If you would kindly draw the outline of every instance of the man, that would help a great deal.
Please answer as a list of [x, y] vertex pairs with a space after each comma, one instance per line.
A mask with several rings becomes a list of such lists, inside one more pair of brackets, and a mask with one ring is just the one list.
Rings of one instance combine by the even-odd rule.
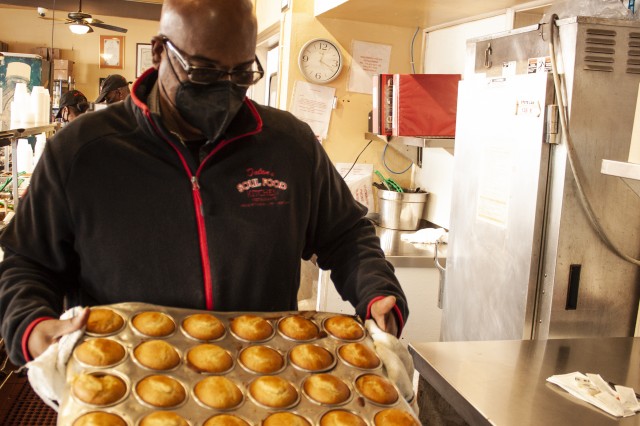
[[245, 97], [246, 89], [264, 75], [255, 54], [257, 27], [251, 0], [166, 0], [163, 4], [159, 34], [152, 41], [154, 67], [136, 81], [130, 98], [75, 122], [59, 131], [48, 145], [31, 181], [30, 189], [13, 220], [0, 237], [6, 256], [0, 267], [0, 296], [1, 334], [7, 341], [13, 363], [22, 364], [43, 352], [50, 343], [85, 324], [87, 313], [66, 321], [56, 320], [67, 297], [70, 306], [135, 302], [223, 311], [280, 311], [296, 309], [301, 260], [316, 254], [320, 267], [331, 271], [331, 277], [342, 297], [352, 302], [361, 318], [372, 317], [383, 330], [393, 333], [401, 329], [408, 314], [407, 303], [390, 264], [386, 261], [371, 223], [364, 219], [366, 209], [356, 202], [309, 127], [287, 112], [257, 105]]
[[105, 78], [101, 86], [99, 95], [95, 102], [96, 103], [101, 103], [105, 100], [107, 104], [112, 104], [123, 100], [130, 94], [129, 83], [122, 75], [112, 74]]
[[60, 119], [65, 123], [71, 122], [80, 115], [88, 110], [89, 104], [83, 93], [77, 90], [70, 90], [61, 96], [59, 108], [55, 118]]

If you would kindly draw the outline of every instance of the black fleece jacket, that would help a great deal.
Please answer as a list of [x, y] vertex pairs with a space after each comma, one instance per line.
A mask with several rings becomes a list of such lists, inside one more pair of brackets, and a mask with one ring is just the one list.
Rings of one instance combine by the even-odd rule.
[[134, 84], [132, 95], [119, 105], [83, 115], [57, 133], [47, 145], [13, 220], [0, 236], [0, 243], [5, 251], [5, 259], [0, 265], [0, 298], [1, 334], [6, 340], [12, 362], [22, 365], [28, 358], [25, 342], [34, 324], [45, 318], [58, 317], [63, 310], [65, 297], [75, 306], [137, 301], [167, 306], [224, 311], [279, 311], [296, 309], [301, 260], [316, 254], [320, 268], [331, 271], [331, 277], [342, 297], [352, 302], [360, 316], [366, 319], [371, 302], [385, 295], [395, 295], [398, 301], [394, 311], [402, 326], [408, 315], [406, 300], [390, 264], [385, 259], [372, 225], [363, 217], [367, 210], [355, 200], [308, 126], [286, 112], [254, 104], [248, 99], [219, 143], [205, 145], [206, 158], [198, 164], [186, 148], [164, 129], [159, 116], [151, 113], [145, 101], [158, 75], [150, 70]]

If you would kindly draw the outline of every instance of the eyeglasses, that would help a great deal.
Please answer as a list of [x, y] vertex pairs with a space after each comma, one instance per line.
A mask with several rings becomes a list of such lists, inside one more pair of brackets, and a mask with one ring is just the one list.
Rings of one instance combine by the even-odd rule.
[[189, 79], [192, 83], [205, 85], [214, 83], [224, 79], [229, 76], [231, 82], [240, 86], [248, 87], [258, 82], [264, 76], [264, 71], [256, 55], [254, 62], [257, 66], [257, 70], [237, 70], [227, 71], [212, 67], [200, 66], [195, 66], [190, 64], [168, 38], [164, 37], [163, 41], [178, 61], [187, 74]]

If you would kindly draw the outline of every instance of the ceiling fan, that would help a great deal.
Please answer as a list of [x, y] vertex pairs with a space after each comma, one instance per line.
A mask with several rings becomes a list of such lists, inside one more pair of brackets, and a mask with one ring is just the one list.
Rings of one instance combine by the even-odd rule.
[[[76, 34], [84, 34], [93, 32], [93, 27], [95, 27], [118, 32], [126, 33], [128, 30], [124, 28], [107, 24], [98, 19], [92, 18], [92, 15], [82, 11], [82, 0], [79, 0], [79, 7], [77, 12], [72, 12], [68, 13], [68, 18], [65, 20], [65, 24], [68, 24], [71, 31]], [[41, 13], [41, 19], [48, 19], [50, 18], [44, 18]]]

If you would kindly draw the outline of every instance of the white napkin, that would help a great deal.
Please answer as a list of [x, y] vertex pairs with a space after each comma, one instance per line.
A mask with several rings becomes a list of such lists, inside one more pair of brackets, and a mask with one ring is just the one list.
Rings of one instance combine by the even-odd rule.
[[400, 238], [403, 241], [416, 244], [423, 244], [448, 243], [448, 233], [445, 229], [441, 228], [423, 228], [413, 233], [409, 233], [401, 234]]
[[397, 386], [405, 400], [411, 401], [414, 395], [412, 382], [412, 378], [414, 373], [414, 366], [412, 358], [405, 346], [394, 336], [381, 330], [374, 321], [370, 319], [365, 321], [365, 326], [373, 339], [376, 352], [383, 362], [387, 375]]
[[586, 375], [579, 372], [575, 372], [566, 374], [551, 376], [546, 380], [561, 387], [572, 395], [595, 406], [612, 415], [618, 417], [625, 417], [633, 415], [640, 411], [640, 406], [632, 388], [616, 385], [614, 390], [604, 381], [600, 375], [587, 373]]
[[[66, 380], [66, 365], [69, 358], [75, 345], [84, 332], [84, 327], [74, 332], [62, 336], [60, 340], [52, 344], [40, 355], [24, 366], [28, 369], [27, 375], [32, 388], [45, 403], [58, 412], [59, 402], [62, 398]], [[80, 314], [84, 308], [82, 307], [75, 307], [68, 310], [61, 315], [60, 319], [68, 319]]]

